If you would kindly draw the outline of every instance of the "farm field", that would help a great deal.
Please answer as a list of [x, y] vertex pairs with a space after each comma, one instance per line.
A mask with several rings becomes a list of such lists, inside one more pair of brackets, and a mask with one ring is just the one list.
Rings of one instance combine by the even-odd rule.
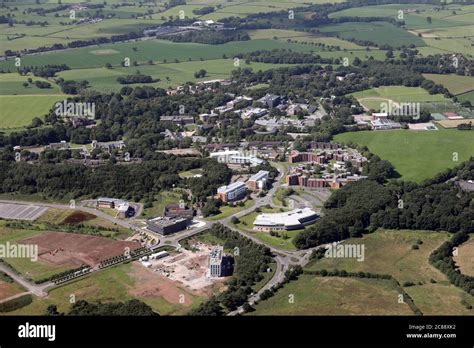
[[465, 94], [458, 95], [458, 98], [461, 102], [466, 101], [470, 101], [474, 106], [474, 91], [470, 91], [472, 92], [463, 93]]
[[420, 29], [415, 31], [416, 33], [420, 33], [428, 46], [433, 47], [448, 53], [450, 52], [455, 53], [461, 52], [470, 59], [474, 56], [474, 46], [472, 45], [474, 41], [474, 35], [465, 35], [474, 31], [474, 25], [470, 25], [464, 25], [456, 27], [451, 27], [427, 29]]
[[389, 23], [383, 22], [358, 23], [354, 22], [348, 22], [335, 25], [322, 26], [318, 29], [323, 33], [327, 33], [334, 36], [338, 35], [340, 38], [348, 40], [354, 39], [359, 40], [365, 40], [373, 42], [379, 45], [388, 44], [398, 48], [403, 45], [407, 46], [412, 44], [416, 46], [426, 46], [425, 42], [420, 38], [408, 32]]
[[[34, 94], [43, 95], [53, 95], [62, 94], [60, 89], [54, 82], [40, 77], [36, 77], [31, 74], [24, 76], [20, 75], [17, 73], [6, 73], [4, 74], [0, 74], [0, 95], [36, 95]], [[40, 89], [33, 84], [37, 81], [46, 82], [51, 83], [51, 88]], [[29, 84], [27, 87], [23, 86], [23, 83], [28, 83], [28, 78], [32, 78], [32, 84]]]
[[[454, 27], [471, 24], [469, 17], [473, 10], [472, 6], [448, 5], [443, 11], [439, 6], [419, 4], [390, 4], [388, 5], [366, 6], [344, 10], [330, 14], [329, 17], [336, 18], [347, 16], [362, 16], [386, 17], [395, 19], [399, 19], [399, 11], [403, 11], [403, 20], [407, 29], [429, 28]], [[431, 23], [427, 22], [427, 17], [432, 17]]]
[[[441, 129], [437, 131], [419, 131], [421, 132], [403, 130], [385, 131], [373, 131], [351, 132], [340, 134], [335, 136], [335, 141], [343, 143], [351, 142], [363, 146], [367, 146], [371, 152], [386, 160], [390, 161], [401, 176], [403, 180], [419, 182], [432, 177], [445, 169], [453, 167], [466, 160], [474, 154], [474, 133], [456, 130]], [[453, 154], [455, 151], [458, 155], [458, 161], [453, 161]]]
[[[34, 281], [46, 278], [55, 274], [74, 268], [70, 266], [47, 264], [33, 261], [28, 258], [5, 258], [4, 260], [20, 273], [26, 277]], [[0, 224], [0, 243], [4, 243], [8, 242], [12, 244], [17, 242], [23, 239], [32, 237], [41, 234], [41, 231], [31, 230], [21, 230], [9, 228], [5, 226], [6, 222], [2, 221]]]
[[[213, 45], [194, 43], [178, 43], [162, 40], [151, 40], [110, 44], [106, 44], [99, 46], [64, 50], [23, 57], [22, 64], [27, 65], [39, 66], [49, 64], [67, 64], [71, 69], [104, 67], [108, 63], [119, 67], [125, 58], [129, 58], [131, 62], [146, 63], [150, 60], [154, 62], [165, 62], [186, 61], [190, 58], [195, 61], [214, 59], [221, 59], [225, 53], [230, 59], [234, 54], [250, 52], [256, 50], [289, 49], [308, 52], [314, 49], [310, 46], [290, 43], [267, 39], [233, 42], [217, 45]], [[8, 69], [15, 70], [14, 60], [0, 61], [0, 69]]]
[[60, 94], [55, 95], [0, 95], [0, 103], [2, 107], [0, 111], [0, 129], [19, 128], [28, 125], [34, 117], [41, 117], [49, 111], [53, 106], [55, 102], [66, 99], [68, 95]]
[[[102, 92], [107, 92], [118, 91], [125, 86], [117, 82], [117, 77], [133, 74], [138, 71], [143, 74], [152, 76], [157, 82], [145, 84], [131, 84], [126, 86], [134, 87], [142, 85], [165, 88], [178, 86], [190, 81], [199, 81], [228, 78], [233, 70], [237, 69], [232, 59], [218, 59], [211, 60], [151, 65], [145, 65], [134, 67], [125, 68], [121, 67], [112, 69], [104, 68], [82, 69], [63, 71], [56, 75], [67, 80], [87, 80], [92, 89]], [[268, 70], [273, 68], [289, 66], [288, 64], [269, 64], [252, 62], [250, 65], [241, 60], [240, 67], [246, 67], [251, 68], [255, 71], [262, 70]], [[205, 77], [197, 79], [194, 77], [194, 73], [203, 68], [207, 73]]]
[[252, 40], [263, 39], [271, 39], [285, 41], [289, 40], [301, 42], [306, 42], [310, 43], [323, 44], [327, 46], [338, 46], [342, 49], [353, 50], [365, 50], [366, 48], [357, 44], [334, 37], [324, 37], [313, 35], [309, 35], [305, 32], [301, 32], [293, 30], [275, 29], [258, 29], [249, 31], [249, 34]]
[[[379, 230], [371, 234], [367, 234], [360, 238], [352, 238], [342, 243], [345, 244], [359, 244], [364, 245], [365, 253], [363, 261], [359, 261], [355, 258], [326, 258], [311, 261], [305, 268], [309, 270], [332, 270], [337, 269], [349, 272], [367, 272], [381, 274], [389, 274], [396, 278], [402, 285], [405, 282], [411, 282], [416, 283], [420, 281], [428, 284], [432, 278], [438, 282], [447, 282], [446, 277], [434, 267], [429, 264], [428, 259], [433, 250], [437, 249], [442, 243], [449, 239], [449, 234], [445, 232], [417, 231], [404, 230]], [[412, 246], [418, 240], [424, 242], [420, 245], [418, 250], [413, 250]]]
[[453, 258], [462, 273], [474, 277], [474, 238], [471, 233], [471, 238], [460, 246], [458, 248], [458, 253]]
[[469, 92], [474, 90], [474, 77], [470, 76], [449, 75], [433, 74], [422, 74], [425, 78], [433, 81], [438, 84], [442, 84], [445, 87], [454, 95], [458, 95]]
[[353, 93], [351, 95], [355, 97], [364, 108], [369, 109], [380, 110], [382, 103], [387, 103], [391, 100], [398, 103], [404, 102], [415, 103], [431, 102], [438, 103], [450, 101], [440, 94], [430, 95], [427, 91], [420, 87], [390, 86], [383, 86]]
[[398, 304], [398, 292], [393, 283], [387, 280], [329, 277], [321, 277], [310, 275], [300, 275], [298, 279], [287, 284], [273, 296], [255, 306], [255, 311], [248, 315], [413, 315], [412, 311], [406, 303]]
[[[75, 295], [76, 300], [84, 300], [92, 302], [121, 302], [136, 298], [148, 304], [156, 311], [163, 315], [184, 314], [205, 299], [195, 295], [165, 279], [161, 279], [155, 274], [149, 275], [151, 271], [143, 267], [138, 262], [132, 262], [100, 271], [75, 281], [51, 290], [46, 298], [40, 299], [34, 297], [32, 304], [7, 314], [12, 315], [39, 315], [44, 314], [48, 305], [56, 304], [59, 311], [68, 311], [70, 307], [69, 299], [71, 294]], [[155, 290], [146, 293], [145, 286], [149, 286], [154, 283]], [[185, 304], [179, 303], [179, 294], [184, 294]]]

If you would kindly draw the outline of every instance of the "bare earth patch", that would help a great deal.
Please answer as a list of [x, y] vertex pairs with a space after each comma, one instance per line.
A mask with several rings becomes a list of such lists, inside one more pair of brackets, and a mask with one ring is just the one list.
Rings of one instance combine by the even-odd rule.
[[79, 266], [85, 264], [94, 267], [102, 261], [111, 257], [122, 255], [128, 247], [130, 252], [141, 247], [138, 242], [118, 241], [107, 238], [87, 235], [61, 232], [47, 232], [20, 241], [19, 244], [34, 244], [38, 245], [39, 260], [48, 263], [56, 265], [74, 266], [75, 265]]
[[182, 304], [189, 307], [192, 303], [190, 297], [185, 295], [185, 294], [177, 282], [172, 281], [165, 277], [158, 274], [136, 262], [132, 264], [130, 275], [135, 282], [135, 286], [129, 291], [130, 295], [139, 297], [152, 298], [161, 297], [170, 303], [175, 304]]

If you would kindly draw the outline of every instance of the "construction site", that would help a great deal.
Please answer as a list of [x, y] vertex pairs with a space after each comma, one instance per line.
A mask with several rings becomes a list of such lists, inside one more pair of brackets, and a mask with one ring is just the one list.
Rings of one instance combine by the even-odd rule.
[[207, 292], [206, 289], [211, 287], [217, 283], [221, 282], [226, 278], [211, 278], [209, 275], [209, 255], [213, 246], [199, 242], [192, 245], [192, 250], [181, 248], [176, 251], [168, 253], [157, 253], [140, 259], [141, 264], [145, 267], [168, 279], [179, 283], [184, 287], [192, 291], [203, 293]]

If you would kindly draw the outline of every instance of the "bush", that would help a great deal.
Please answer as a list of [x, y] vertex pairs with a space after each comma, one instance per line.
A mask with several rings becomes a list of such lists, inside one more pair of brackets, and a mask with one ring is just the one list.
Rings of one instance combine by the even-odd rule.
[[0, 303], [0, 312], [10, 312], [24, 307], [32, 303], [32, 297], [29, 293], [25, 295], [3, 303]]

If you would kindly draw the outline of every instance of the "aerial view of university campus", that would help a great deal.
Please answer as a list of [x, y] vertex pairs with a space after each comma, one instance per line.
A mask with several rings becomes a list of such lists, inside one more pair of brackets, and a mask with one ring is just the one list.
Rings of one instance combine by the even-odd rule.
[[[263, 317], [369, 317], [440, 318], [444, 331], [428, 331], [443, 343], [453, 343], [457, 333], [442, 318], [474, 316], [474, 0], [75, 0], [0, 0], [0, 317], [5, 324], [19, 316], [47, 319], [49, 324], [71, 316], [153, 316], [162, 323], [171, 316], [184, 316], [197, 323], [207, 320], [202, 316], [239, 317], [242, 324]], [[54, 341], [53, 334], [23, 319], [14, 334], [21, 342]]]

